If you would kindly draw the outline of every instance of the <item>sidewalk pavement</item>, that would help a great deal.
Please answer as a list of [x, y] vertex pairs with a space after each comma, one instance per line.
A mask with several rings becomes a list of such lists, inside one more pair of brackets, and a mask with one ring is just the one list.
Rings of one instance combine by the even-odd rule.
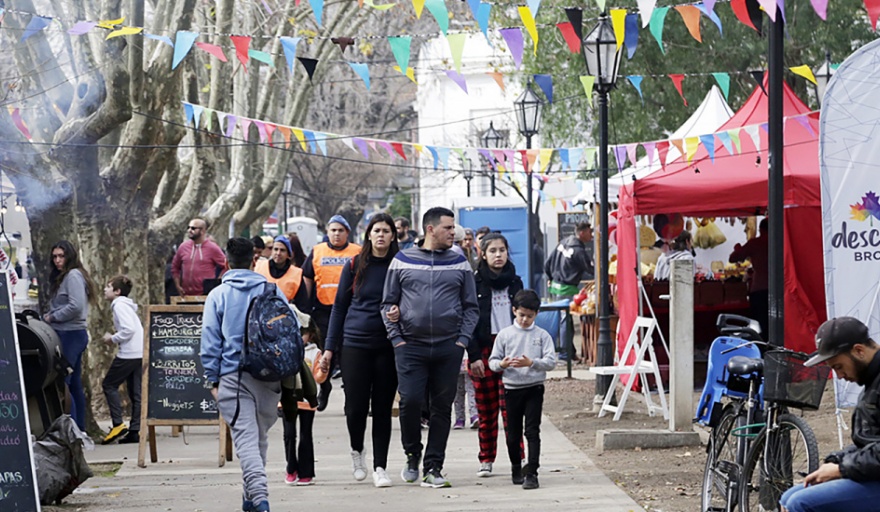
[[[545, 417], [542, 423], [542, 466], [540, 472], [540, 490], [525, 491], [511, 483], [503, 435], [499, 435], [499, 452], [493, 477], [477, 478], [477, 432], [473, 430], [451, 430], [444, 472], [454, 486], [446, 489], [431, 489], [403, 483], [399, 475], [405, 460], [400, 443], [398, 421], [394, 419], [388, 471], [394, 483], [392, 488], [378, 489], [373, 486], [371, 474], [361, 483], [352, 478], [350, 452], [343, 410], [344, 394], [335, 380], [335, 388], [327, 410], [317, 415], [315, 423], [316, 485], [308, 487], [290, 487], [283, 483], [285, 465], [281, 420], [271, 429], [268, 470], [272, 511], [344, 510], [394, 512], [544, 510], [563, 511], [643, 511], [641, 507], [612, 482]], [[114, 477], [93, 477], [67, 499], [63, 508], [47, 507], [43, 510], [80, 510], [84, 512], [123, 511], [240, 511], [241, 475], [237, 459], [217, 468], [218, 433], [215, 427], [185, 427], [183, 436], [172, 438], [169, 427], [157, 427], [157, 449], [160, 462], [137, 468], [137, 445], [99, 445], [86, 455], [90, 463], [117, 461], [124, 464]], [[369, 427], [366, 438], [368, 467], [372, 467]]]

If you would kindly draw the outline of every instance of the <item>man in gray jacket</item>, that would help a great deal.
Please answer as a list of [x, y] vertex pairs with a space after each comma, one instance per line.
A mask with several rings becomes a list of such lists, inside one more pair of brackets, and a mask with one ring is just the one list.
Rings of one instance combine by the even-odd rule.
[[407, 457], [407, 463], [401, 474], [402, 480], [411, 483], [419, 479], [419, 464], [422, 452], [420, 412], [427, 395], [430, 409], [430, 424], [423, 468], [422, 486], [437, 488], [451, 486], [441, 474], [451, 422], [451, 410], [464, 351], [475, 329], [479, 315], [474, 277], [467, 258], [450, 250], [454, 240], [454, 212], [438, 207], [426, 211], [423, 220], [425, 235], [424, 245], [399, 251], [391, 264], [386, 278], [383, 299], [383, 311], [388, 312], [394, 305], [400, 309], [399, 322], [385, 321], [388, 334], [394, 347], [400, 398], [400, 420], [402, 444]]

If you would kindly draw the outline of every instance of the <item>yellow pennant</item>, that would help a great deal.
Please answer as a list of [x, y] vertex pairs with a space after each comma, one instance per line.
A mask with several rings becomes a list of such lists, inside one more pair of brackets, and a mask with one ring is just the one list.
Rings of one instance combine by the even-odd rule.
[[307, 146], [303, 131], [298, 128], [291, 128], [294, 135], [299, 142], [304, 152], [307, 150]]
[[[410, 79], [413, 83], [417, 83], [415, 78], [414, 75], [414, 68], [410, 67], [408, 67], [405, 76]], [[400, 66], [394, 65], [393, 69], [399, 72], [401, 72], [401, 70]]]
[[539, 167], [539, 173], [543, 175], [546, 171], [552, 159], [554, 149], [540, 149], [539, 154], [539, 158], [540, 162]]
[[426, 0], [412, 0], [413, 5], [417, 19], [420, 19], [421, 16], [423, 11]]
[[518, 11], [526, 29], [533, 41], [533, 51], [534, 55], [537, 55], [537, 50], [539, 39], [535, 21], [528, 6], [519, 6]]
[[695, 155], [699, 147], [699, 137], [689, 137], [685, 139], [685, 144], [687, 155], [687, 162], [690, 163]]
[[789, 70], [795, 74], [804, 78], [811, 82], [815, 85], [817, 83], [814, 75], [812, 71], [809, 66], [805, 65], [790, 67]]
[[379, 5], [375, 4], [373, 0], [363, 0], [363, 4], [380, 11], [384, 11], [392, 8], [397, 4], [381, 4]]
[[124, 21], [126, 17], [124, 17], [114, 20], [102, 20], [98, 22], [97, 26], [109, 30], [113, 30], [116, 25], [121, 25]]
[[618, 51], [624, 42], [625, 34], [625, 21], [627, 13], [627, 9], [611, 9], [610, 14], [615, 35], [617, 47]]
[[116, 30], [107, 35], [106, 40], [117, 37], [121, 36], [137, 34], [141, 33], [144, 29], [140, 27], [134, 27], [128, 26], [118, 30]]

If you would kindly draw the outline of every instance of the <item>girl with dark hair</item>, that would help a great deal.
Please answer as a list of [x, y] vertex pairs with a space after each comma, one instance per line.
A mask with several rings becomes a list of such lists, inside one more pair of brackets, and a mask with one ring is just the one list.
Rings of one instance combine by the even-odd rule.
[[471, 375], [474, 386], [478, 418], [479, 460], [481, 464], [476, 476], [487, 477], [491, 475], [497, 452], [498, 422], [499, 409], [507, 433], [507, 415], [504, 400], [504, 392], [501, 381], [502, 374], [490, 371], [488, 365], [497, 332], [513, 324], [512, 299], [523, 287], [523, 283], [509, 257], [509, 247], [506, 238], [498, 233], [487, 233], [480, 242], [480, 259], [475, 276], [480, 315], [474, 335], [467, 349]]
[[63, 355], [73, 368], [73, 372], [65, 378], [71, 394], [71, 416], [81, 431], [85, 432], [86, 402], [82, 379], [82, 357], [88, 344], [87, 321], [89, 303], [97, 300], [94, 283], [80, 262], [77, 251], [69, 241], [61, 240], [52, 247], [51, 254], [53, 265], [49, 278], [50, 284], [49, 309], [43, 318], [57, 333], [61, 343]]
[[[669, 280], [671, 271], [671, 261], [676, 260], [694, 260], [692, 237], [690, 231], [684, 230], [672, 241], [670, 250], [659, 257], [655, 268], [654, 277], [655, 280]], [[696, 273], [696, 264], [693, 269]]]
[[287, 237], [290, 243], [292, 251], [291, 258], [294, 266], [301, 269], [307, 257], [304, 251], [301, 241], [296, 233], [288, 233]]
[[392, 424], [391, 410], [397, 387], [397, 374], [393, 348], [388, 338], [380, 307], [382, 301], [385, 278], [390, 264], [398, 250], [398, 242], [393, 218], [384, 213], [378, 213], [373, 216], [368, 224], [361, 252], [343, 269], [330, 319], [322, 362], [322, 368], [329, 369], [333, 354], [344, 347], [345, 355], [342, 369], [345, 397], [345, 412], [350, 441], [354, 478], [359, 481], [367, 477], [364, 442], [368, 414], [372, 409], [373, 473], [373, 482], [376, 487], [389, 487], [392, 483], [386, 471]]

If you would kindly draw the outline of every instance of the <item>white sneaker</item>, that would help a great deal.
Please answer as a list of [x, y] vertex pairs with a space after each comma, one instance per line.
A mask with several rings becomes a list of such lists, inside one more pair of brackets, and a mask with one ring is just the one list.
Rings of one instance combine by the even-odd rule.
[[480, 464], [480, 468], [477, 473], [477, 477], [483, 478], [491, 476], [493, 468], [493, 463], [489, 462], [484, 462]]
[[365, 452], [363, 451], [360, 452], [352, 450], [351, 455], [352, 459], [353, 475], [356, 481], [362, 481], [366, 478], [367, 474], [365, 462]]
[[373, 473], [373, 479], [375, 487], [380, 488], [392, 487], [392, 481], [386, 472], [384, 468], [378, 467]]

